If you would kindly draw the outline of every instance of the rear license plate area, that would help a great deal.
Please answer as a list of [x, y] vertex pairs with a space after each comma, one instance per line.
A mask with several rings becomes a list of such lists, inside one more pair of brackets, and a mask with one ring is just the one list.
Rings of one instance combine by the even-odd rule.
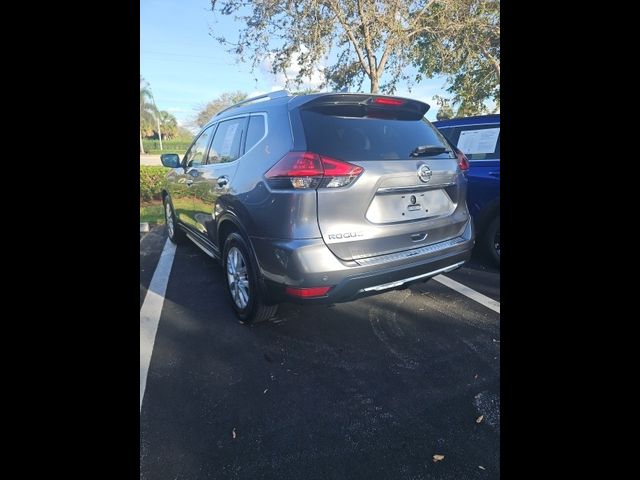
[[406, 221], [419, 220], [437, 216], [450, 215], [456, 207], [444, 189], [435, 189], [426, 191], [412, 193], [392, 194], [380, 194], [376, 195], [370, 205], [365, 218], [373, 223], [394, 223]]

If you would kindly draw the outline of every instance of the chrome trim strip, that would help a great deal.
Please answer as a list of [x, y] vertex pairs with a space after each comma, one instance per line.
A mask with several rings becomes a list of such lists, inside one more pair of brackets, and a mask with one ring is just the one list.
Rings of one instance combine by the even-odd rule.
[[382, 194], [395, 193], [402, 193], [414, 191], [422, 191], [443, 188], [455, 185], [457, 184], [454, 182], [451, 182], [442, 184], [419, 185], [396, 187], [387, 187], [379, 188], [376, 193]]
[[193, 236], [188, 232], [186, 232], [186, 235], [195, 245], [212, 258], [216, 259], [217, 258], [214, 254], [213, 252], [208, 249], [202, 244]]
[[365, 288], [360, 290], [359, 292], [377, 291], [384, 290], [398, 286], [400, 286], [407, 282], [431, 276], [434, 276], [441, 273], [445, 273], [454, 270], [466, 262], [462, 261], [452, 265], [430, 272], [420, 275], [393, 282], [388, 283]]
[[461, 236], [442, 242], [422, 247], [390, 254], [353, 260], [361, 266], [368, 266], [397, 261], [417, 256], [429, 254], [453, 247], [468, 240]]

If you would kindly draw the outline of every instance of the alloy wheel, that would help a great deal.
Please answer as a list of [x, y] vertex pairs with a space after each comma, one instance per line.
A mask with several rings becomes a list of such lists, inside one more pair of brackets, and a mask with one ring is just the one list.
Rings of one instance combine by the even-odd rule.
[[168, 200], [165, 204], [165, 215], [168, 232], [170, 238], [174, 238], [174, 224], [171, 206]]
[[249, 282], [246, 262], [240, 250], [236, 247], [232, 247], [227, 254], [227, 276], [230, 292], [235, 303], [238, 308], [243, 309], [248, 305], [250, 292], [249, 289]]

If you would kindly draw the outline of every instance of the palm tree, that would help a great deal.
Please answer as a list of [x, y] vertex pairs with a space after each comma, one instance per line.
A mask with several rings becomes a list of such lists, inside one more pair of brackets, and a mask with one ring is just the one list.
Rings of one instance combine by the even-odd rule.
[[154, 105], [151, 91], [148, 82], [140, 75], [140, 154], [145, 154], [142, 139], [142, 133], [143, 125], [153, 121], [156, 110]]
[[159, 111], [158, 113], [159, 123], [162, 128], [165, 137], [168, 139], [175, 136], [177, 132], [178, 126], [176, 118], [173, 115], [166, 111]]

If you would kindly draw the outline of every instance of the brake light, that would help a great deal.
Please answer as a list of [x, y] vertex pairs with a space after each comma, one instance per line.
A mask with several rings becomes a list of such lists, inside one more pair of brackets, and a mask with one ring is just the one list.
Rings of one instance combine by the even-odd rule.
[[469, 168], [469, 162], [465, 154], [461, 151], [456, 149], [456, 155], [458, 159], [458, 165], [461, 171], [467, 171]]
[[316, 287], [306, 288], [286, 287], [286, 293], [289, 295], [301, 298], [309, 298], [325, 296], [332, 287]]
[[384, 97], [376, 97], [373, 103], [381, 105], [398, 106], [403, 104], [406, 103], [402, 100], [392, 98]]
[[326, 156], [311, 152], [289, 152], [268, 171], [265, 176], [271, 187], [277, 189], [288, 189], [292, 187], [296, 189], [334, 188], [343, 187], [353, 183], [364, 170], [362, 167]]

